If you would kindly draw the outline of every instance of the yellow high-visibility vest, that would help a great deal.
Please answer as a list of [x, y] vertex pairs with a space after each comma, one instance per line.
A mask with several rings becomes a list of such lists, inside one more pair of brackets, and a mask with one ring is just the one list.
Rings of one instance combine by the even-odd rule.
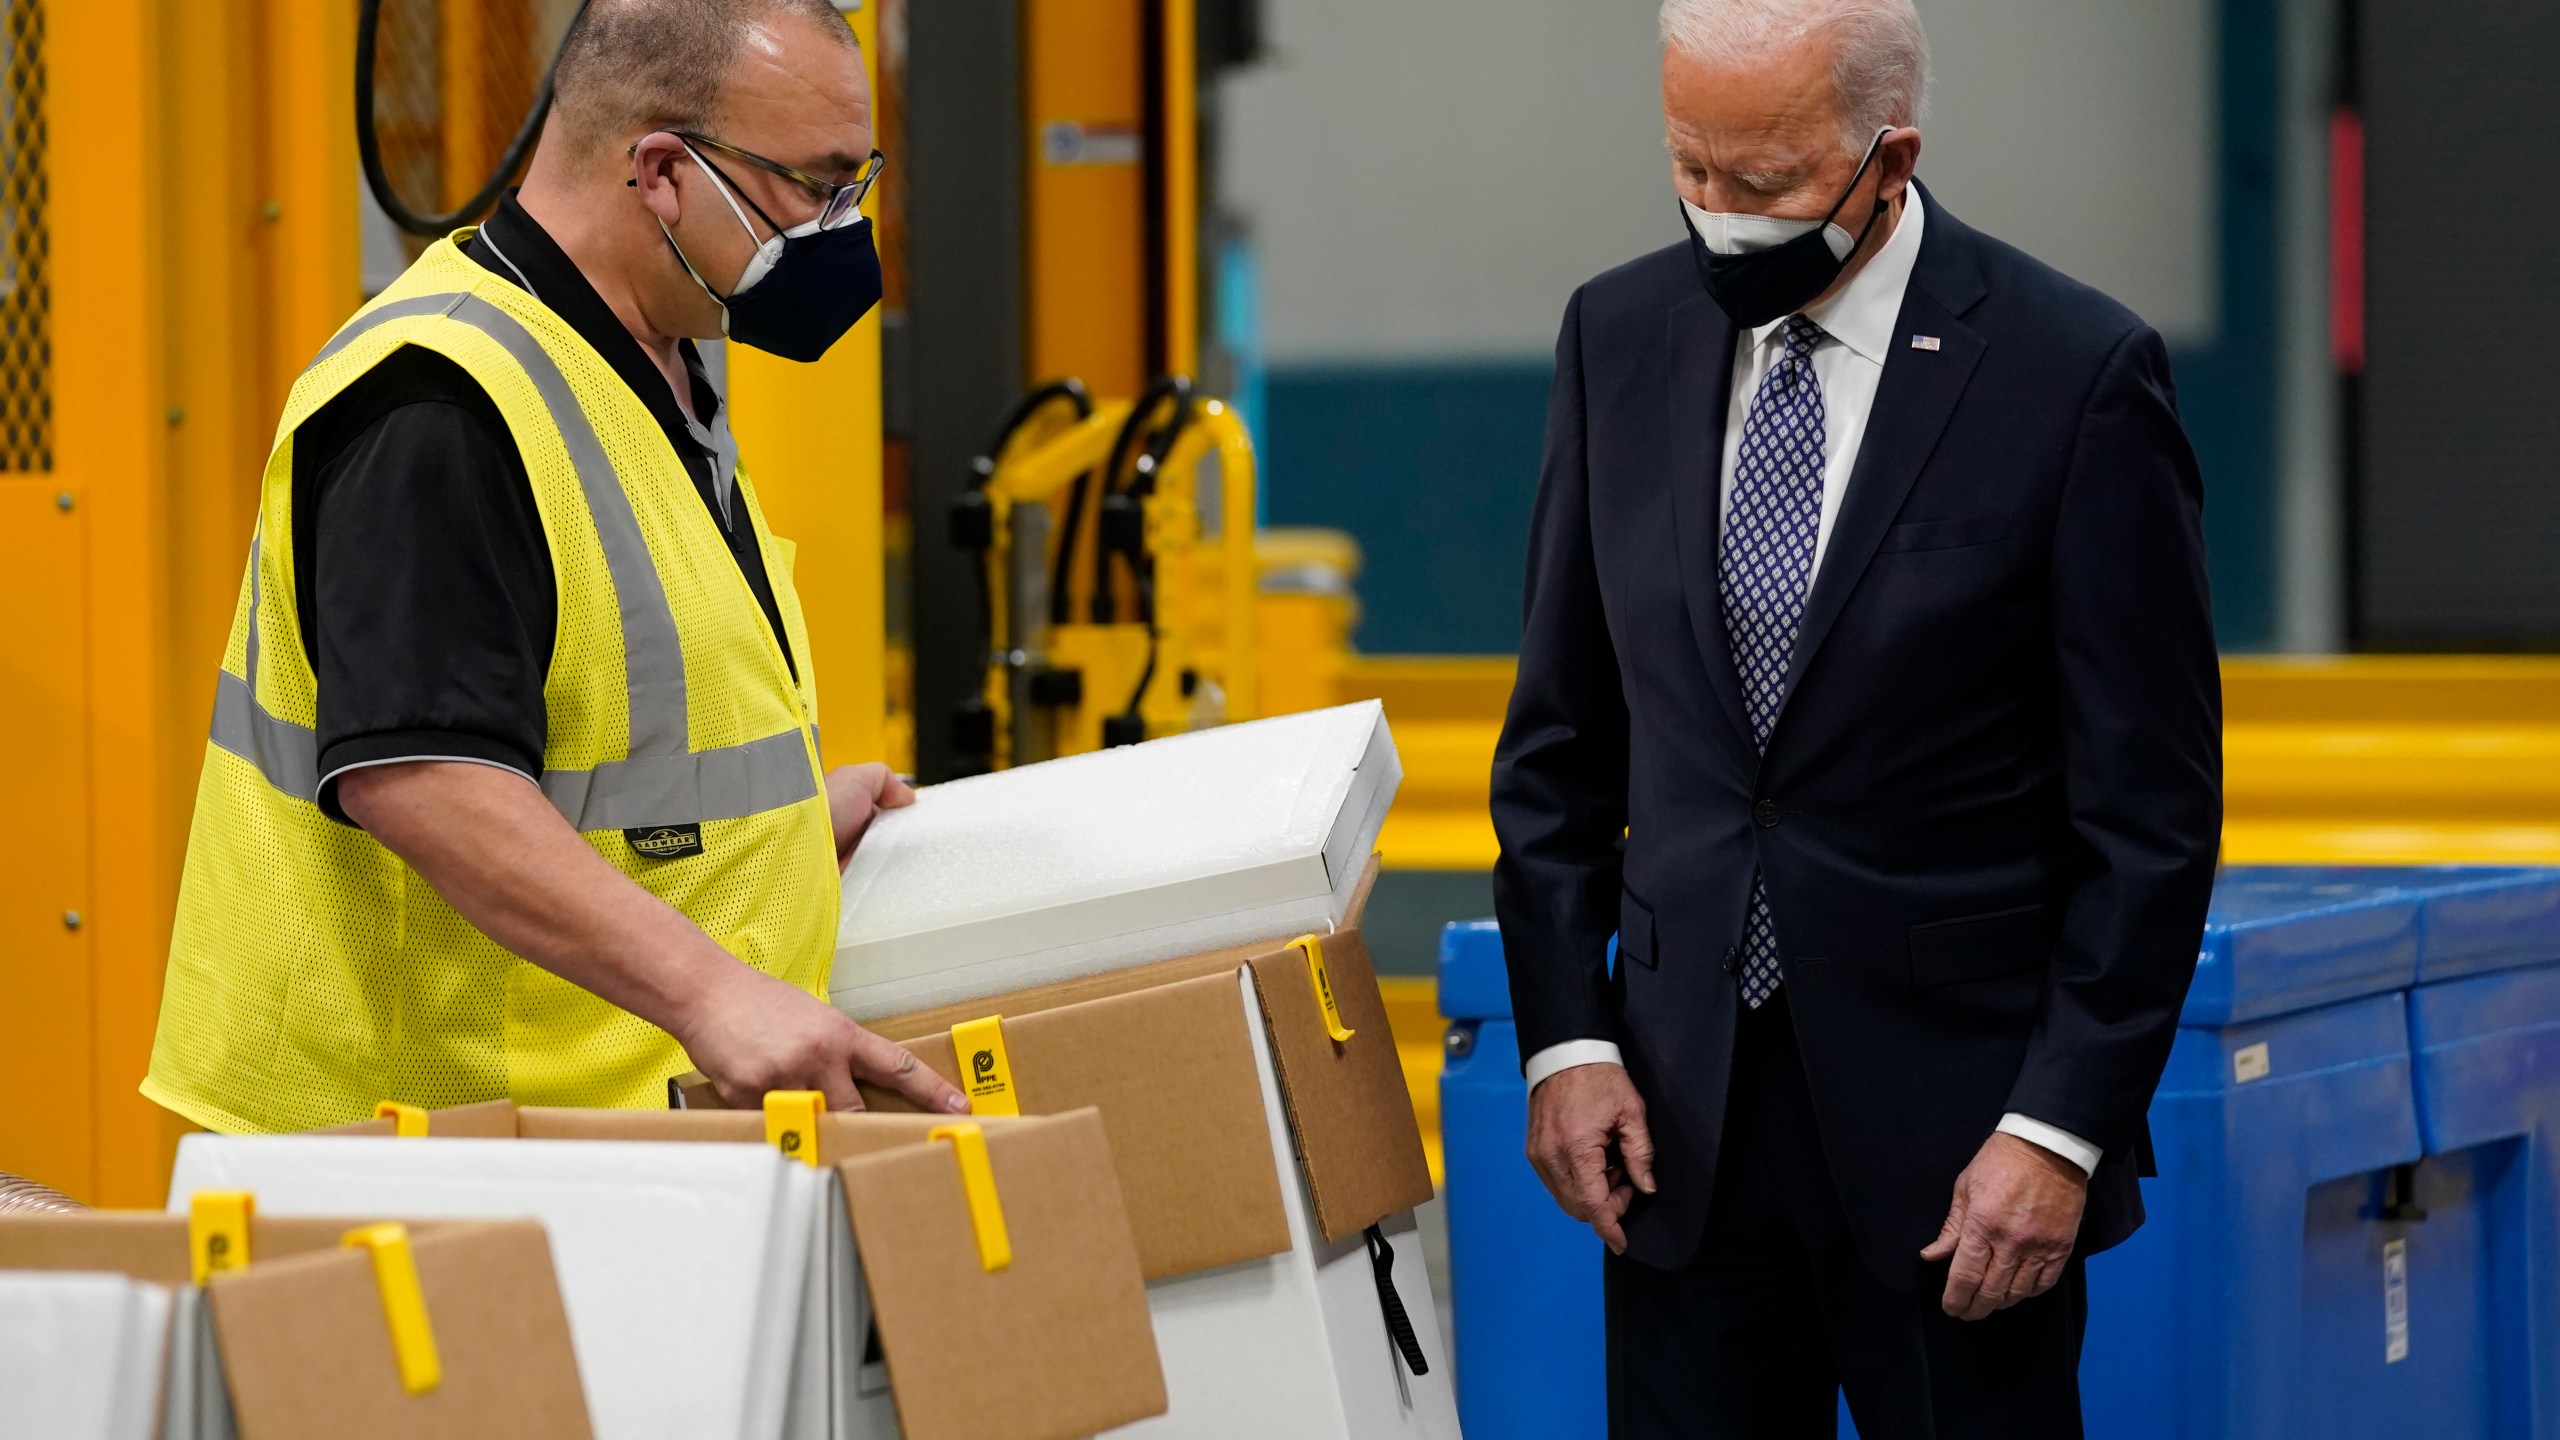
[[596, 851], [747, 964], [824, 998], [837, 924], [838, 888], [808, 644], [791, 577], [792, 545], [771, 535], [743, 473], [736, 488], [766, 560], [799, 681], [664, 430], [601, 355], [540, 301], [461, 255], [462, 235], [440, 242], [331, 340], [294, 385], [264, 477], [261, 512], [225, 657], [193, 822], [146, 1096], [212, 1130], [296, 1131], [368, 1116], [383, 1099], [438, 1107], [499, 1098], [554, 1106], [664, 1106], [666, 1080], [690, 1067], [666, 1032], [509, 953], [470, 925], [396, 855], [317, 809], [316, 681], [297, 624], [291, 455], [298, 426], [399, 346], [418, 345], [455, 361], [487, 391], [520, 448], [542, 521], [558, 589], [557, 636], [547, 677], [542, 792]]

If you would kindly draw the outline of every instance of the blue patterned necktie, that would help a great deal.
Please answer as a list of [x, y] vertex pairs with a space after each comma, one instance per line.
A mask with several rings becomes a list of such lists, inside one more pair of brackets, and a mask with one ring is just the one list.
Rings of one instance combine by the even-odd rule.
[[[1762, 381], [1747, 413], [1722, 540], [1719, 581], [1724, 623], [1757, 744], [1764, 752], [1784, 697], [1784, 686], [1814, 566], [1826, 462], [1826, 408], [1811, 357], [1825, 332], [1799, 314], [1783, 324], [1783, 353]], [[1746, 1007], [1757, 1010], [1780, 985], [1779, 954], [1763, 879], [1755, 874], [1742, 951], [1740, 991]]]

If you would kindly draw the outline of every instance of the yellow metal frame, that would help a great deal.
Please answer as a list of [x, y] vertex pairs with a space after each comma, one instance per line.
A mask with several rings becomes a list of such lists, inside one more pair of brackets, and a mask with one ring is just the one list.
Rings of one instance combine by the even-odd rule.
[[[1251, 436], [1233, 409], [1219, 400], [1196, 400], [1191, 421], [1168, 454], [1145, 505], [1147, 546], [1156, 563], [1158, 667], [1140, 707], [1152, 735], [1188, 728], [1189, 704], [1174, 681], [1186, 667], [1222, 689], [1224, 720], [1248, 719], [1258, 713], [1254, 544], [1257, 474]], [[1080, 476], [1104, 467], [1135, 402], [1102, 402], [1088, 418], [1031, 425], [999, 458], [986, 486], [997, 536], [988, 560], [989, 612], [998, 637], [1011, 630], [1011, 519], [1014, 506], [1052, 503]], [[1085, 671], [1084, 701], [1065, 727], [1060, 754], [1095, 749], [1104, 717], [1119, 712], [1145, 661], [1147, 626], [1055, 626], [1049, 648], [1049, 662]], [[1011, 694], [1005, 670], [991, 667], [984, 694], [996, 717], [1000, 764], [1009, 762]], [[1206, 532], [1197, 501], [1200, 466], [1214, 456], [1218, 463], [1221, 526], [1214, 536]], [[1048, 570], [1063, 585], [1070, 557], [1053, 553]]]
[[[875, 311], [815, 364], [800, 365], [741, 346], [728, 347], [731, 422], [770, 525], [797, 545], [794, 577], [818, 674], [824, 683], [821, 705], [823, 759], [830, 767], [888, 757], [885, 610], [881, 318]], [[861, 42], [875, 95], [878, 87], [877, 0], [847, 16]], [[878, 192], [865, 205], [877, 221]]]

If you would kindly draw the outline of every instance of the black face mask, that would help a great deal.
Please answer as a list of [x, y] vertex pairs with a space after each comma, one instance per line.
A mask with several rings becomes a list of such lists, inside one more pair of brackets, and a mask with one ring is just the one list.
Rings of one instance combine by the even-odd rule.
[[1769, 248], [1737, 253], [1718, 253], [1708, 248], [1682, 204], [1682, 219], [1691, 236], [1693, 252], [1704, 288], [1737, 326], [1748, 329], [1775, 321], [1810, 304], [1837, 280], [1884, 212], [1880, 193], [1857, 238], [1846, 255], [1835, 254], [1826, 236], [1830, 226], [1871, 165], [1889, 128], [1879, 131], [1844, 191], [1828, 213], [1806, 233]]
[[[733, 192], [724, 177], [687, 144], [687, 151], [702, 168], [758, 249], [730, 295], [720, 297], [696, 271], [663, 221], [660, 228], [686, 270], [707, 295], [723, 306], [726, 338], [804, 364], [818, 360], [883, 298], [883, 276], [869, 217], [860, 217], [831, 229], [818, 229], [815, 223], [783, 229], [750, 198]], [[742, 199], [775, 234], [761, 238], [739, 204]]]
[[784, 235], [781, 257], [751, 288], [733, 294], [725, 301], [727, 338], [796, 362], [815, 362], [881, 301], [884, 278], [867, 216], [837, 229]]

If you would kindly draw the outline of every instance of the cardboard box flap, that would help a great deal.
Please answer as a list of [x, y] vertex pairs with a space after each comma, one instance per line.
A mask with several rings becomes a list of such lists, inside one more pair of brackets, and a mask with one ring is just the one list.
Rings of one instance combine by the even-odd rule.
[[[674, 1111], [524, 1106], [501, 1100], [427, 1112], [427, 1138], [631, 1141], [678, 1143], [768, 1143], [762, 1114], [726, 1109], [698, 1075], [678, 1080], [701, 1104]], [[936, 1121], [921, 1115], [835, 1112], [820, 1116], [818, 1161], [819, 1165], [893, 1146], [920, 1143]], [[324, 1129], [313, 1133], [346, 1137], [380, 1137], [394, 1134], [393, 1121], [378, 1119]]]
[[207, 1290], [240, 1432], [261, 1440], [332, 1440], [351, 1435], [377, 1440], [499, 1434], [529, 1440], [593, 1440], [546, 1233], [537, 1221], [453, 1225], [413, 1233], [411, 1247], [442, 1373], [435, 1389], [412, 1396], [401, 1385], [381, 1291], [369, 1255], [340, 1248], [217, 1276]]
[[954, 1148], [947, 1144], [901, 1147], [845, 1161], [840, 1168], [905, 1440], [1074, 1440], [1165, 1412], [1168, 1401], [1132, 1236], [1101, 1118], [1087, 1111], [986, 1129], [987, 1154], [1012, 1254], [1010, 1267], [991, 1274], [983, 1265]]
[[1338, 1043], [1330, 1036], [1305, 955], [1294, 947], [1265, 952], [1249, 961], [1267, 1022], [1285, 1100], [1322, 1232], [1329, 1242], [1339, 1243], [1390, 1215], [1415, 1208], [1433, 1198], [1434, 1189], [1386, 1012], [1362, 934], [1352, 928], [1322, 941], [1323, 957], [1342, 1021], [1353, 1037]]
[[[82, 1214], [53, 1214], [0, 1217], [0, 1270], [75, 1270], [115, 1272], [163, 1285], [180, 1286], [192, 1283], [187, 1218], [154, 1211], [101, 1211]], [[250, 1228], [251, 1265], [337, 1249], [345, 1233], [371, 1221], [360, 1219], [254, 1216]], [[421, 1235], [449, 1227], [450, 1222], [412, 1222], [413, 1231]]]
[[[516, 1138], [518, 1107], [510, 1100], [498, 1099], [428, 1111], [429, 1134], [441, 1138]], [[364, 1120], [318, 1130], [310, 1133], [364, 1137], [387, 1137], [396, 1135], [396, 1123], [388, 1117]]]
[[[628, 1140], [703, 1143], [769, 1143], [761, 1112], [712, 1109], [661, 1111], [527, 1107], [519, 1112], [518, 1137], [532, 1139]], [[830, 1112], [819, 1117], [817, 1159], [821, 1165], [887, 1148], [921, 1143], [938, 1119], [924, 1115]]]
[[[1100, 1110], [1146, 1278], [1153, 1280], [1287, 1251], [1290, 1244], [1242, 994], [1231, 965], [1203, 976], [1065, 1007], [1003, 1017], [1003, 1036], [1019, 1107], [1025, 1115], [1052, 1115], [1094, 1106]], [[962, 1070], [948, 1030], [909, 1042], [921, 1061], [958, 1085]], [[906, 1106], [898, 1096], [866, 1090], [866, 1100], [882, 1110]]]

